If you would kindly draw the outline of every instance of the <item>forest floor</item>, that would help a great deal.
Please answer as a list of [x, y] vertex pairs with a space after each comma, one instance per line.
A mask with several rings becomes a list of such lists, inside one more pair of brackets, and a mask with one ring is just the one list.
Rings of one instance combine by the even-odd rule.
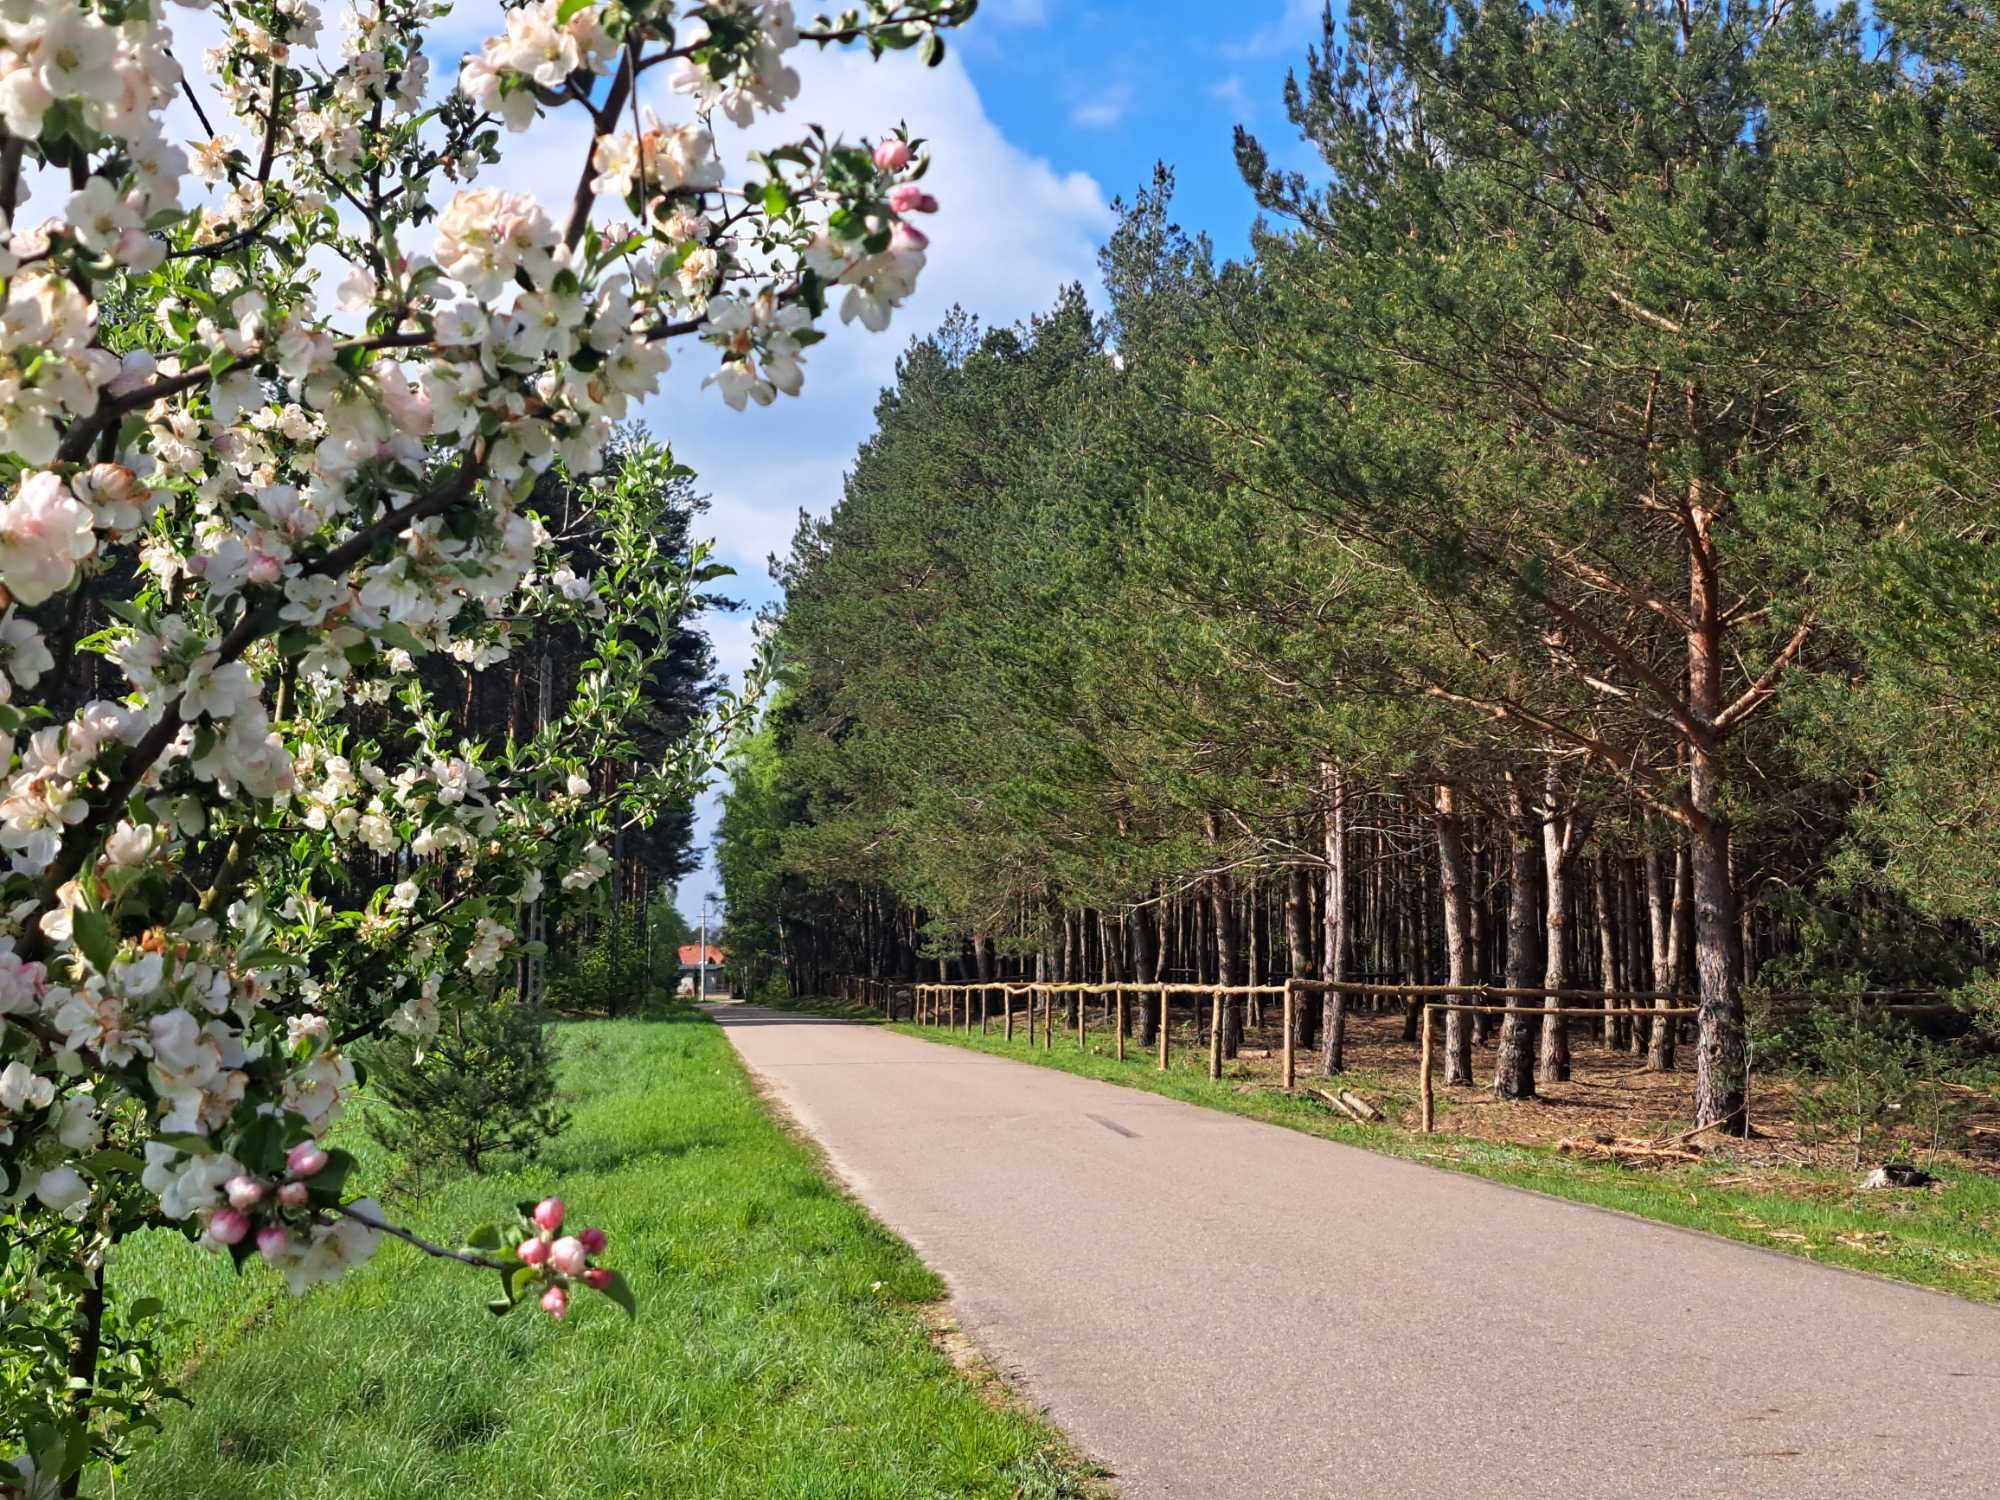
[[[1697, 1162], [1612, 1163], [1554, 1149], [1560, 1139], [1669, 1139], [1692, 1124], [1693, 1071], [1651, 1075], [1637, 1070], [1640, 1060], [1577, 1037], [1570, 1083], [1550, 1085], [1537, 1100], [1501, 1102], [1479, 1085], [1436, 1089], [1437, 1132], [1418, 1134], [1416, 1048], [1403, 1040], [1401, 1012], [1351, 1014], [1343, 1086], [1378, 1106], [1387, 1119], [1364, 1126], [1336, 1113], [1310, 1090], [1323, 1086], [1312, 1057], [1298, 1057], [1298, 1091], [1283, 1092], [1276, 1026], [1249, 1028], [1239, 1057], [1225, 1064], [1220, 1082], [1207, 1077], [1207, 1046], [1184, 1021], [1171, 1035], [1171, 1069], [1161, 1073], [1154, 1053], [1128, 1038], [1123, 1061], [1114, 1057], [1114, 1037], [1093, 1012], [1084, 1050], [1059, 1021], [1050, 1047], [1039, 1033], [1031, 1044], [1018, 1011], [1014, 1041], [1005, 1041], [996, 1016], [989, 1035], [897, 1021], [892, 1030], [1053, 1067], [1457, 1170], [1983, 1301], [2000, 1301], [2000, 1183], [1985, 1135], [1969, 1136], [1981, 1152], [1919, 1150], [1915, 1159], [1939, 1179], [1926, 1188], [1862, 1190], [1849, 1145], [1803, 1142], [1788, 1110], [1797, 1082], [1769, 1077], [1752, 1084], [1752, 1140], [1700, 1138]], [[882, 1024], [878, 1014], [832, 1001], [810, 1001], [792, 1007]], [[1492, 1074], [1491, 1046], [1474, 1048], [1475, 1078]], [[1970, 1123], [1995, 1119], [1990, 1099]]]
[[[906, 1497], [1081, 1500], [1102, 1488], [1054, 1430], [1014, 1401], [993, 1373], [959, 1356], [936, 1275], [823, 1173], [816, 1152], [772, 1116], [719, 1029], [704, 1014], [678, 1006], [656, 1021], [574, 1022], [558, 1028], [564, 1100], [574, 1119], [535, 1165], [450, 1181], [416, 1205], [391, 1203], [399, 1218], [450, 1244], [471, 1225], [511, 1214], [515, 1201], [561, 1190], [577, 1220], [601, 1224], [640, 1301], [635, 1324], [607, 1300], [580, 1294], [564, 1326], [527, 1307], [498, 1320], [485, 1310], [485, 1280], [392, 1242], [337, 1284], [294, 1300], [253, 1260], [240, 1282], [227, 1263], [179, 1237], [154, 1231], [119, 1246], [112, 1268], [118, 1296], [159, 1296], [182, 1327], [171, 1357], [188, 1370], [193, 1409], [167, 1411], [163, 1430], [112, 1488], [100, 1473], [86, 1493], [121, 1496], [495, 1500], [554, 1495], [902, 1500]], [[347, 1131], [372, 1181], [387, 1164], [360, 1130]]]

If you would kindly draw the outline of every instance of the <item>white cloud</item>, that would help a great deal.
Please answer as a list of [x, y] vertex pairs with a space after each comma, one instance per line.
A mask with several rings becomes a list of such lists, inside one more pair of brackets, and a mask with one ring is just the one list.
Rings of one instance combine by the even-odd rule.
[[701, 627], [710, 639], [715, 651], [718, 668], [730, 677], [739, 679], [752, 661], [759, 633], [758, 623], [749, 610], [727, 615], [710, 615], [701, 622]]
[[1249, 103], [1244, 77], [1239, 73], [1231, 73], [1204, 89], [1205, 97], [1226, 109], [1241, 113], [1248, 109]]
[[1072, 105], [1069, 116], [1071, 124], [1086, 129], [1107, 129], [1122, 123], [1129, 114], [1135, 100], [1135, 90], [1129, 82], [1100, 82], [1091, 86], [1089, 92], [1080, 95]]
[[[798, 136], [809, 122], [850, 138], [877, 135], [905, 120], [934, 154], [926, 185], [940, 200], [940, 213], [923, 225], [932, 243], [918, 291], [882, 336], [827, 319], [827, 339], [810, 351], [804, 394], [766, 408], [734, 413], [698, 384], [714, 365], [711, 350], [683, 344], [661, 396], [646, 405], [645, 419], [697, 473], [700, 487], [713, 498], [706, 522], [722, 559], [741, 575], [723, 586], [754, 608], [774, 596], [764, 577], [767, 556], [787, 551], [801, 509], [823, 515], [837, 499], [855, 449], [871, 430], [873, 407], [909, 340], [934, 328], [954, 303], [977, 313], [988, 325], [1013, 322], [1045, 307], [1068, 281], [1096, 285], [1095, 251], [1113, 221], [1103, 190], [1087, 173], [1060, 171], [1009, 141], [989, 116], [975, 85], [954, 54], [933, 70], [895, 53], [877, 64], [854, 52], [794, 55], [803, 79], [800, 101], [757, 132], [762, 145]], [[699, 802], [695, 836], [705, 864], [683, 884], [680, 906], [690, 912], [716, 883], [706, 851], [715, 829], [716, 801], [709, 795]], [[751, 627], [747, 613], [707, 621], [722, 666], [735, 672], [750, 659]], [[530, 179], [544, 195], [568, 180], [575, 151], [536, 142]], [[723, 145], [732, 172], [745, 171], [741, 138]], [[1012, 7], [1025, 25], [1039, 6]]]
[[[1095, 248], [1112, 221], [1103, 192], [1086, 173], [1062, 173], [1010, 143], [987, 115], [975, 85], [953, 57], [934, 70], [893, 55], [878, 64], [852, 52], [799, 56], [804, 81], [800, 106], [774, 122], [796, 136], [809, 121], [846, 136], [877, 135], [905, 119], [934, 155], [926, 186], [940, 199], [941, 211], [924, 225], [932, 241], [920, 287], [886, 334], [874, 335], [827, 318], [827, 340], [810, 351], [804, 395], [765, 408], [733, 413], [698, 383], [714, 366], [712, 351], [684, 343], [662, 396], [649, 403], [643, 415], [714, 498], [710, 517], [721, 556], [745, 574], [738, 591], [751, 596], [769, 553], [786, 551], [801, 508], [823, 514], [839, 496], [842, 472], [872, 425], [872, 409], [910, 338], [932, 329], [954, 303], [975, 311], [988, 323], [1008, 323], [1046, 306], [1066, 281], [1095, 282]], [[725, 159], [740, 164], [744, 146], [725, 147]]]
[[1047, 22], [1049, 9], [1045, 0], [986, 0], [979, 10], [978, 25], [984, 26], [996, 23], [1005, 26], [1038, 26]]
[[1316, 43], [1320, 36], [1325, 0], [1286, 0], [1279, 16], [1255, 28], [1240, 39], [1223, 44], [1219, 50], [1224, 57], [1234, 60], [1267, 59], [1303, 49], [1309, 43]]

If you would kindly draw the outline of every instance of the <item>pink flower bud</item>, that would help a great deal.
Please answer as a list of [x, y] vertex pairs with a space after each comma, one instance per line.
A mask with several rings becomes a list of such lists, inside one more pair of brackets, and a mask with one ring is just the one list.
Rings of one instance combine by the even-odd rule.
[[582, 1279], [589, 1288], [600, 1292], [606, 1291], [612, 1283], [612, 1272], [602, 1267], [592, 1267], [584, 1272]]
[[304, 1183], [295, 1181], [282, 1184], [278, 1191], [278, 1199], [283, 1208], [294, 1209], [305, 1206], [309, 1197], [309, 1191]]
[[884, 172], [900, 172], [909, 164], [912, 154], [908, 143], [900, 139], [890, 138], [877, 143], [872, 156], [876, 166]]
[[242, 1240], [251, 1228], [250, 1219], [244, 1213], [232, 1208], [224, 1208], [215, 1212], [208, 1224], [207, 1233], [209, 1238], [222, 1245], [234, 1245]]
[[568, 1300], [566, 1291], [560, 1286], [551, 1286], [543, 1294], [540, 1300], [542, 1308], [554, 1319], [561, 1320], [566, 1316]]
[[926, 213], [935, 212], [938, 207], [937, 200], [927, 193], [917, 183], [902, 183], [892, 188], [888, 195], [887, 202], [892, 211], [899, 215], [915, 212]]
[[524, 1264], [535, 1267], [544, 1265], [550, 1259], [550, 1248], [547, 1242], [539, 1238], [528, 1238], [517, 1247], [517, 1255]]
[[587, 1267], [587, 1254], [581, 1240], [571, 1235], [555, 1240], [549, 1251], [549, 1263], [558, 1271], [567, 1276], [580, 1276]]
[[290, 1150], [287, 1157], [287, 1171], [295, 1179], [308, 1179], [323, 1170], [328, 1163], [328, 1155], [315, 1141], [307, 1140], [299, 1143]]
[[532, 1218], [536, 1225], [542, 1229], [553, 1232], [561, 1228], [565, 1213], [565, 1207], [561, 1198], [551, 1197], [541, 1201], [533, 1211]]
[[266, 1192], [265, 1184], [257, 1178], [244, 1174], [229, 1179], [224, 1188], [229, 1205], [234, 1209], [247, 1210], [261, 1202]]
[[290, 1236], [282, 1226], [272, 1225], [259, 1231], [256, 1237], [256, 1249], [266, 1262], [276, 1264], [287, 1257], [290, 1247]]
[[891, 240], [892, 247], [897, 250], [921, 252], [927, 248], [929, 243], [927, 236], [913, 225], [903, 222], [897, 222], [892, 231]]
[[577, 1237], [586, 1252], [593, 1257], [602, 1254], [608, 1243], [607, 1235], [600, 1227], [590, 1226], [579, 1231]]

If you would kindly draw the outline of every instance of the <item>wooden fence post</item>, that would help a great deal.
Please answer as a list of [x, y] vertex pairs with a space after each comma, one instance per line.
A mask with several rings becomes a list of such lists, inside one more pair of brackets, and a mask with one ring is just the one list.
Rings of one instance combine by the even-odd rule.
[[1014, 1026], [1012, 1001], [1013, 995], [1011, 989], [1002, 989], [1002, 999], [1004, 1010], [1004, 1040], [1010, 1043], [1013, 1039]]
[[1212, 995], [1209, 1073], [1210, 1080], [1219, 1080], [1221, 1076], [1221, 1029], [1224, 999], [1219, 991]]
[[1053, 1015], [1055, 994], [1053, 988], [1046, 988], [1043, 996], [1044, 1010], [1044, 1051], [1053, 1051]]
[[1087, 1039], [1088, 993], [1079, 989], [1076, 995], [1077, 1017], [1077, 1038], [1080, 1051], [1087, 1052]]
[[1282, 1009], [1283, 1045], [1282, 1085], [1288, 1093], [1295, 1088], [1295, 1065], [1294, 1022], [1295, 994], [1292, 981], [1289, 977], [1284, 986]]
[[1169, 1071], [1170, 1031], [1170, 990], [1162, 983], [1159, 994], [1158, 1019], [1158, 1071]]
[[1426, 1002], [1422, 1009], [1420, 1052], [1420, 1132], [1426, 1134], [1432, 1133], [1434, 1121], [1434, 1106], [1432, 1048], [1434, 1007]]
[[1114, 991], [1115, 1056], [1117, 1061], [1122, 1062], [1125, 1055], [1126, 1001], [1124, 988], [1120, 987]]

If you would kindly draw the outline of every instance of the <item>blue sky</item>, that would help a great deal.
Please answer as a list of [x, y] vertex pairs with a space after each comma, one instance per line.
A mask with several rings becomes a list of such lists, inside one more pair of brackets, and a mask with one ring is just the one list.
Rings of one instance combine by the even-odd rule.
[[[1293, 140], [1281, 103], [1283, 78], [1319, 33], [1320, 0], [1249, 0], [1230, 8], [1179, 0], [985, 0], [940, 69], [924, 70], [907, 53], [873, 64], [856, 55], [800, 55], [803, 97], [780, 121], [789, 136], [808, 120], [848, 134], [875, 134], [903, 119], [932, 143], [936, 159], [929, 184], [941, 201], [922, 287], [886, 335], [839, 330], [813, 352], [803, 397], [737, 415], [697, 388], [702, 369], [693, 350], [645, 416], [713, 496], [708, 525], [749, 609], [709, 623], [725, 668], [738, 670], [750, 652], [750, 613], [775, 598], [765, 559], [785, 549], [801, 509], [824, 513], [837, 499], [847, 462], [870, 428], [872, 407], [900, 349], [957, 303], [996, 323], [1012, 322], [1046, 305], [1068, 280], [1096, 287], [1095, 251], [1112, 224], [1111, 201], [1147, 183], [1157, 160], [1177, 170], [1176, 217], [1188, 228], [1209, 231], [1224, 255], [1242, 252], [1255, 209], [1233, 165], [1232, 127], [1245, 123], [1287, 160]], [[678, 905], [692, 920], [715, 885], [708, 860], [716, 802], [708, 795], [696, 833], [705, 868], [682, 884]]]

